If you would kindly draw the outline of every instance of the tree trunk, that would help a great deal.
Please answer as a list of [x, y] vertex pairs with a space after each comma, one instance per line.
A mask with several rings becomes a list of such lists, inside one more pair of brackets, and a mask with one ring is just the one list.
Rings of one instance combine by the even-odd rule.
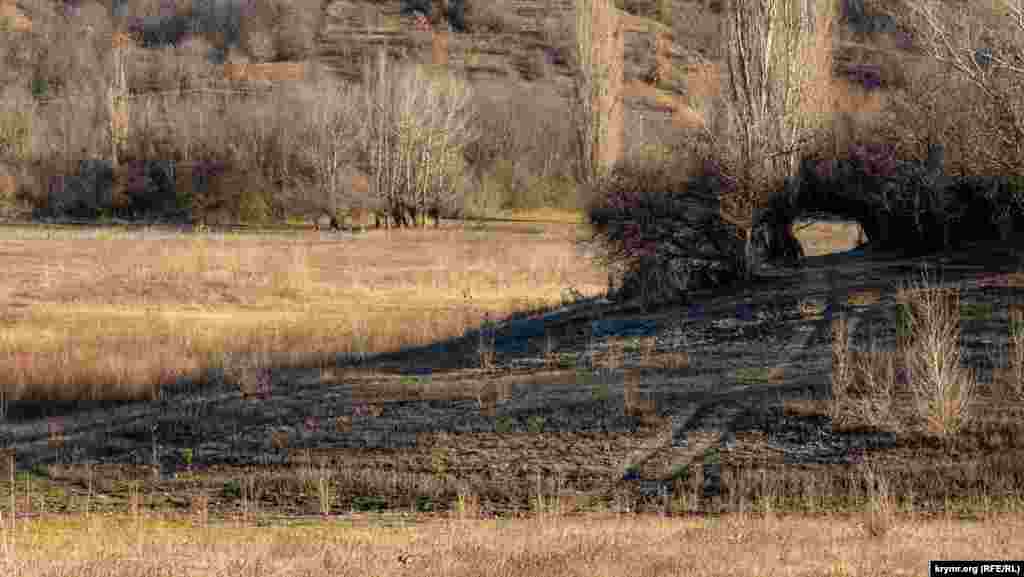
[[[818, 85], [831, 81], [831, 24], [835, 13], [830, 0], [730, 0], [726, 7], [725, 32], [722, 36], [726, 46], [730, 97], [734, 116], [732, 124], [740, 129], [739, 158], [740, 167], [738, 201], [740, 211], [751, 216], [750, 227], [758, 222], [757, 208], [763, 191], [768, 187], [780, 185], [785, 178], [796, 176], [801, 145], [819, 124], [825, 100]], [[747, 234], [745, 251], [747, 260], [746, 275], [748, 279], [759, 271], [755, 239], [752, 231]]]

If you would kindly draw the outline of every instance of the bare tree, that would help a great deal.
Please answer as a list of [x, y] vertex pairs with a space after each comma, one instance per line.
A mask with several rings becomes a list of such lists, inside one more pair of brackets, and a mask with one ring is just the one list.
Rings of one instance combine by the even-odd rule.
[[623, 117], [621, 90], [623, 75], [623, 32], [611, 0], [577, 0], [575, 37], [576, 59], [573, 102], [571, 108], [577, 140], [577, 178], [582, 184], [593, 185], [619, 159], [622, 145]]
[[970, 130], [978, 134], [981, 142], [988, 143], [960, 153], [979, 155], [978, 163], [1005, 173], [1017, 174], [1024, 155], [1024, 102], [1021, 95], [1024, 87], [1024, 3], [1020, 0], [995, 0], [990, 3], [974, 2], [951, 6], [932, 0], [902, 0], [907, 10], [892, 10], [892, 15], [918, 33], [915, 37], [927, 57], [945, 67], [950, 76], [958, 79], [976, 90], [980, 99], [970, 100], [971, 116]]
[[355, 104], [354, 87], [332, 83], [327, 84], [322, 94], [312, 103], [313, 109], [310, 113], [314, 128], [309, 146], [317, 184], [317, 194], [314, 203], [319, 210], [335, 218], [342, 204], [352, 204], [353, 198], [348, 186], [349, 166], [355, 157], [360, 127], [356, 120], [357, 110]]
[[[834, 3], [830, 0], [730, 0], [727, 7], [723, 35], [726, 47], [732, 124], [738, 132], [739, 168], [738, 198], [733, 199], [742, 215], [750, 214], [750, 225], [761, 196], [768, 187], [779, 184], [786, 177], [796, 175], [801, 148], [817, 135], [826, 115], [831, 74], [832, 22], [834, 18]], [[751, 235], [747, 234], [748, 260], [752, 253], [750, 249]], [[756, 269], [756, 263], [748, 262], [748, 274]]]
[[434, 77], [424, 68], [416, 66], [390, 70], [384, 53], [379, 51], [374, 71], [368, 65], [363, 73], [366, 79], [365, 106], [369, 129], [368, 143], [372, 193], [398, 226], [412, 226], [419, 220], [425, 226], [427, 214], [438, 214], [449, 207], [457, 200], [455, 183], [463, 169], [462, 150], [472, 136], [468, 86], [445, 71]]

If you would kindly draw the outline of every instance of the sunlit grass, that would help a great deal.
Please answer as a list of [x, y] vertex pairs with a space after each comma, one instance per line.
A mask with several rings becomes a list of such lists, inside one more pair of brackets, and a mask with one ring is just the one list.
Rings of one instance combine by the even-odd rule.
[[837, 223], [817, 221], [813, 223], [809, 222], [799, 221], [794, 224], [794, 234], [803, 247], [806, 256], [811, 257], [850, 250], [858, 245], [860, 226], [854, 222], [843, 222]]
[[121, 232], [97, 239], [75, 231], [62, 231], [10, 242], [8, 287], [21, 287], [18, 306], [0, 326], [0, 370], [18, 377], [13, 398], [28, 395], [147, 397], [156, 385], [215, 366], [227, 354], [274, 362], [317, 363], [338, 353], [374, 353], [428, 344], [455, 337], [479, 325], [485, 313], [497, 319], [516, 311], [561, 305], [564, 288], [572, 287], [588, 297], [604, 292], [606, 279], [589, 261], [580, 258], [572, 241], [575, 233], [562, 227], [543, 235], [515, 235], [515, 243], [506, 242], [508, 233], [450, 229], [377, 232], [333, 243], [301, 238], [201, 234], [145, 241]]
[[573, 576], [658, 574], [663, 575], [874, 575], [881, 566], [888, 574], [923, 575], [931, 558], [1013, 558], [1022, 522], [1020, 516], [1001, 516], [977, 523], [964, 524], [895, 516], [879, 531], [879, 522], [867, 522], [868, 517], [782, 517], [774, 513], [695, 519], [593, 513], [585, 518], [568, 517], [555, 513], [523, 519], [442, 519], [394, 527], [366, 520], [357, 523], [328, 522], [284, 527], [196, 527], [189, 521], [116, 516], [21, 522], [14, 532], [5, 533], [0, 568], [9, 576], [65, 574], [118, 577], [151, 574], [169, 575], [233, 575], [238, 577], [300, 575], [418, 575]]

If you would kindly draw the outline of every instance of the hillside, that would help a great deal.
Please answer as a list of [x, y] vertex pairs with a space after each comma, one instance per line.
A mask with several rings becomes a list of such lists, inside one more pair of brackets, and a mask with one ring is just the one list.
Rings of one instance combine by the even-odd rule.
[[[417, 18], [407, 0], [370, 1], [336, 0], [317, 5], [304, 1], [259, 0], [247, 3], [182, 1], [176, 4], [81, 2], [59, 6], [46, 0], [17, 2], [18, 25], [2, 36], [11, 47], [7, 74], [12, 90], [21, 89], [19, 97], [8, 96], [9, 104], [24, 111], [31, 97], [37, 126], [79, 122], [106, 112], [80, 99], [81, 113], [63, 112], [51, 105], [91, 92], [104, 101], [103, 78], [116, 78], [107, 38], [122, 38], [127, 93], [134, 104], [160, 92], [178, 91], [178, 109], [153, 115], [151, 105], [134, 106], [125, 114], [136, 136], [125, 141], [121, 156], [130, 159], [169, 157], [187, 165], [199, 149], [216, 158], [235, 157], [235, 164], [248, 162], [221, 142], [193, 142], [195, 133], [175, 133], [173, 114], [195, 116], [197, 93], [228, 89], [250, 91], [331, 77], [359, 83], [364, 60], [384, 46], [392, 61], [442, 64], [467, 79], [475, 94], [481, 138], [469, 158], [470, 190], [493, 190], [492, 198], [476, 199], [477, 212], [492, 213], [501, 208], [538, 208], [555, 202], [571, 209], [579, 205], [572, 181], [573, 136], [566, 103], [572, 89], [574, 17], [572, 0], [467, 2], [461, 32], [448, 31], [454, 8], [435, 1], [428, 17]], [[718, 4], [709, 1], [617, 1], [624, 32], [624, 157], [659, 158], [678, 154], [680, 144], [723, 131], [720, 104], [722, 73]], [[842, 0], [842, 21], [835, 58], [835, 109], [841, 125], [852, 126], [882, 109], [890, 91], [900, 88], [911, 43], [887, 15], [872, 15], [860, 0]], [[0, 172], [18, 181], [18, 196], [40, 202], [54, 173], [73, 173], [81, 160], [109, 155], [99, 125], [82, 126], [71, 132], [54, 128], [31, 137], [35, 149], [7, 155]], [[291, 171], [263, 162], [263, 181], [249, 186], [273, 191], [272, 212], [283, 218], [288, 206], [301, 205], [300, 214], [318, 203], [298, 200], [310, 186], [309, 168]], [[251, 128], [237, 102], [228, 118]], [[347, 178], [365, 180], [353, 157]], [[240, 200], [208, 201], [209, 206], [236, 206]], [[71, 115], [58, 123], [45, 120], [51, 114]], [[225, 102], [207, 105], [213, 115]], [[47, 40], [60, 36], [68, 40], [57, 45]], [[115, 173], [114, 182], [131, 180]], [[254, 110], [262, 104], [245, 99]]]
[[[325, 9], [318, 37], [318, 56], [329, 69], [347, 79], [359, 81], [362, 59], [383, 45], [392, 57], [431, 63], [433, 37], [445, 37], [447, 66], [464, 72], [473, 83], [497, 90], [514, 86], [529, 86], [539, 92], [568, 98], [572, 88], [573, 0], [501, 1], [490, 3], [485, 14], [478, 14], [478, 30], [465, 33], [447, 33], [448, 25], [434, 8], [435, 32], [416, 31], [413, 16], [402, 16], [402, 2], [394, 0], [376, 3], [342, 0], [328, 3]], [[625, 33], [624, 100], [631, 123], [644, 123], [638, 134], [647, 134], [671, 121], [676, 128], [700, 129], [710, 120], [706, 116], [706, 101], [718, 94], [722, 71], [719, 42], [719, 8], [706, 1], [651, 1], [616, 2]], [[893, 82], [901, 73], [893, 58], [905, 55], [888, 51], [892, 40], [874, 41], [877, 34], [857, 35], [864, 17], [847, 17], [838, 45], [836, 77], [874, 89], [882, 88], [880, 77]], [[841, 112], [856, 112], [872, 106], [865, 97], [863, 103], [841, 103]], [[867, 28], [894, 35], [885, 25], [872, 26], [869, 21]], [[667, 7], [665, 18], [658, 13], [658, 5]], [[872, 21], [886, 22], [884, 16]]]

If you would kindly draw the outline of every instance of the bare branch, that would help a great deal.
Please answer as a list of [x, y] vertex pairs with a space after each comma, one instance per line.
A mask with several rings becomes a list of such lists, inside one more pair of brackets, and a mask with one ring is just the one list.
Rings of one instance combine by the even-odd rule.
[[[984, 7], [969, 4], [961, 8], [960, 13], [939, 15], [941, 5], [932, 0], [903, 0], [909, 11], [911, 23], [927, 36], [925, 49], [929, 58], [945, 66], [958, 77], [979, 90], [994, 110], [996, 118], [990, 120], [991, 137], [1019, 160], [1021, 142], [1024, 138], [1024, 114], [1021, 110], [1020, 91], [1024, 78], [1024, 58], [1021, 54], [1024, 46], [1016, 36], [1007, 47], [987, 46], [983, 47], [973, 46], [970, 33], [954, 33], [953, 28], [968, 29], [972, 26], [983, 25], [986, 38], [998, 35], [996, 23], [1009, 23], [1017, 33], [1024, 31], [1024, 8], [1019, 0], [1000, 0], [1012, 18], [1005, 18], [993, 9], [987, 12]], [[980, 151], [994, 161], [991, 151]], [[978, 57], [984, 49], [984, 58]], [[982, 23], [986, 15], [990, 20]]]

